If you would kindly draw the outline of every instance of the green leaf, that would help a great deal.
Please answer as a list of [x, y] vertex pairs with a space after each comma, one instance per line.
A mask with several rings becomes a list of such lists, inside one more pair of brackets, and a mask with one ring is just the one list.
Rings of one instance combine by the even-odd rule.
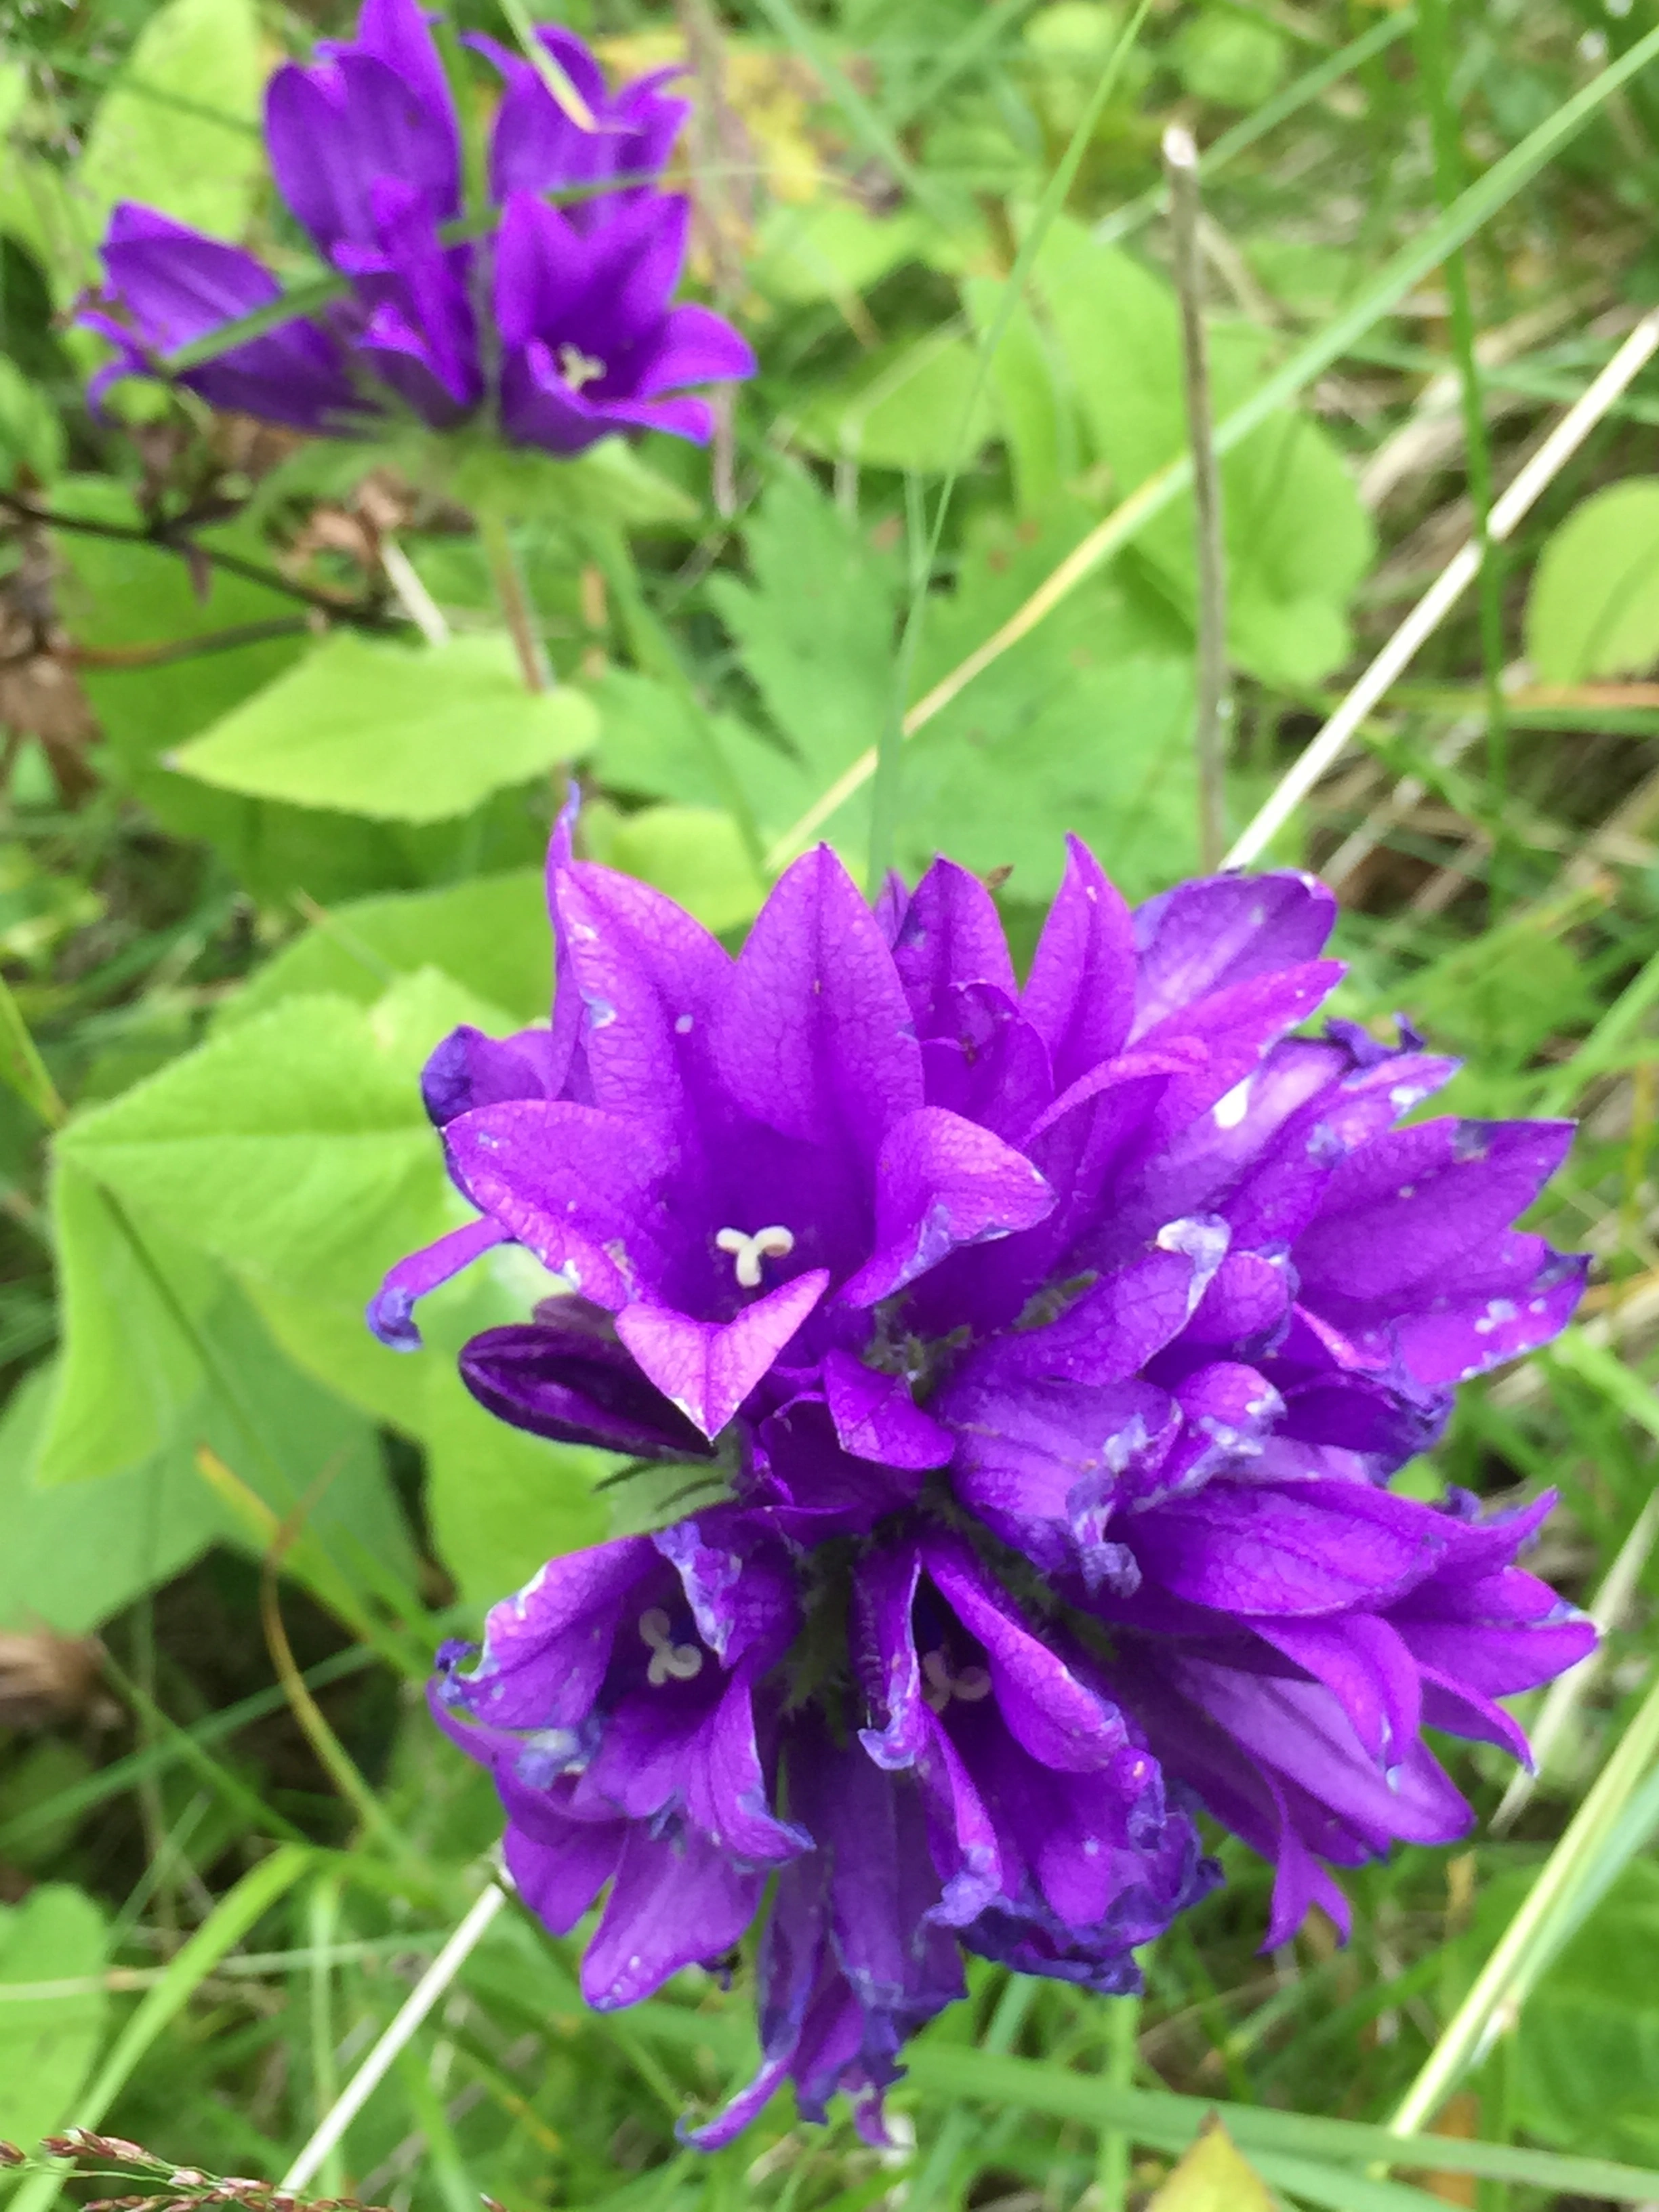
[[[1237, 665], [1269, 684], [1311, 684], [1340, 664], [1349, 649], [1345, 605], [1371, 560], [1375, 536], [1340, 454], [1319, 426], [1290, 409], [1278, 410], [1222, 460], [1224, 523], [1228, 560], [1229, 649]], [[1177, 307], [1167, 284], [1123, 252], [1093, 241], [1079, 222], [1062, 218], [1038, 254], [1037, 283], [1070, 368], [1093, 447], [1127, 493], [1186, 451]], [[1195, 593], [1191, 498], [1184, 494], [1141, 526], [1135, 545], [1176, 606], [1190, 617]], [[1212, 330], [1212, 368], [1218, 419], [1235, 411], [1262, 382], [1268, 365], [1264, 333], [1235, 323]]]
[[[96, 1116], [86, 1116], [64, 1129], [55, 1159], [51, 1198], [64, 1346], [35, 1467], [35, 1480], [44, 1486], [119, 1474], [160, 1450], [172, 1437], [180, 1412], [201, 1387], [204, 1376], [189, 1328], [211, 1305], [220, 1282], [214, 1267], [168, 1226], [169, 1206], [146, 1211], [141, 1198], [125, 1218], [76, 1152], [82, 1132]], [[191, 1213], [187, 1203], [171, 1210], [171, 1219], [185, 1224]]]
[[257, 972], [246, 988], [224, 1001], [216, 1027], [222, 1033], [296, 997], [333, 994], [371, 1006], [398, 977], [429, 967], [524, 1024], [547, 1020], [551, 994], [552, 948], [543, 873], [538, 869], [485, 877], [429, 891], [397, 894], [345, 903], [331, 910]]
[[1263, 2182], [1240, 2154], [1218, 2119], [1208, 2125], [1196, 2143], [1187, 2152], [1150, 2202], [1146, 2212], [1277, 2212], [1274, 2200]]
[[0, 55], [0, 234], [16, 241], [35, 261], [56, 307], [68, 306], [92, 271], [91, 249], [94, 241], [89, 212], [73, 201], [61, 171], [29, 148], [24, 131], [28, 100], [28, 78], [25, 63]]
[[464, 1601], [482, 1607], [522, 1587], [548, 1559], [602, 1540], [608, 1532], [606, 1509], [592, 1485], [620, 1463], [611, 1454], [552, 1443], [507, 1426], [484, 1411], [461, 1384], [451, 1360], [439, 1358], [435, 1346], [427, 1362], [427, 1504], [436, 1547]]
[[9, 356], [0, 353], [0, 485], [15, 486], [19, 467], [26, 468], [35, 478], [48, 483], [61, 472], [64, 460], [64, 435], [58, 416], [46, 398]]
[[969, 462], [995, 428], [992, 401], [981, 380], [977, 348], [959, 330], [951, 328], [877, 350], [843, 383], [810, 399], [801, 412], [796, 433], [807, 449], [871, 467], [939, 474]]
[[[1121, 569], [1095, 580], [989, 669], [906, 746], [901, 766], [900, 862], [914, 872], [940, 849], [977, 871], [1012, 866], [1008, 896], [1028, 902], [1048, 897], [1057, 884], [1068, 830], [1085, 836], [1131, 897], [1161, 889], [1195, 862], [1196, 793], [1189, 733], [1191, 675], [1178, 623]], [[918, 694], [997, 626], [1083, 533], [1091, 516], [1075, 501], [1050, 508], [1041, 526], [997, 515], [981, 519], [964, 548], [956, 592], [931, 600], [915, 682]]]
[[[303, 1505], [305, 1528], [350, 1582], [361, 1581], [356, 1562], [365, 1558], [413, 1583], [416, 1566], [403, 1512], [387, 1476], [374, 1424], [279, 1354], [250, 1301], [232, 1289], [204, 1322], [211, 1361], [208, 1389], [180, 1419], [178, 1443], [201, 1488], [208, 1487], [194, 1465], [197, 1447], [204, 1443], [281, 1522]], [[221, 1518], [229, 1540], [263, 1556], [264, 1537], [222, 1509]], [[369, 1334], [359, 1312], [349, 1321], [366, 1337]]]
[[[1079, 442], [1075, 407], [1054, 341], [1024, 301], [1014, 307], [989, 363], [988, 374], [1001, 431], [1008, 447], [1018, 505], [1024, 512], [1035, 512], [1059, 495], [1063, 484], [1077, 473], [1079, 465]], [[965, 280], [961, 289], [965, 304], [983, 343], [1004, 309], [1005, 284], [1000, 280], [981, 277]]]
[[878, 216], [851, 198], [832, 198], [806, 205], [772, 202], [759, 228], [747, 276], [768, 297], [793, 305], [845, 299], [861, 294], [906, 261], [924, 258], [939, 234], [920, 210], [907, 208]]
[[752, 584], [722, 576], [711, 579], [707, 591], [777, 728], [803, 761], [814, 789], [829, 781], [870, 744], [896, 706], [894, 631], [896, 577], [892, 560], [878, 553], [864, 531], [803, 475], [781, 475], [769, 487], [744, 535]]
[[125, 1095], [76, 1119], [60, 1138], [60, 1158], [151, 1218], [167, 1219], [199, 1249], [275, 1287], [359, 1310], [393, 1259], [454, 1223], [439, 1151], [421, 1105], [417, 1076], [427, 1050], [459, 1018], [479, 1018], [495, 1029], [511, 1025], [431, 970], [400, 981], [372, 1009], [329, 997], [295, 999], [211, 1040]]
[[522, 784], [583, 753], [592, 742], [598, 720], [590, 701], [564, 686], [535, 696], [525, 691], [508, 641], [496, 637], [461, 637], [443, 647], [413, 650], [341, 631], [316, 646], [302, 662], [173, 755], [172, 766], [219, 789], [382, 819], [430, 823], [468, 813], [495, 791]]
[[[179, 1572], [227, 1529], [225, 1516], [197, 1472], [190, 1447], [176, 1442], [122, 1471], [72, 1486], [41, 1487], [33, 1479], [58, 1382], [52, 1366], [37, 1369], [14, 1393], [0, 1418], [0, 1522], [6, 1533], [0, 1555], [0, 1628], [20, 1629], [44, 1623], [65, 1636], [86, 1635], [143, 1593]], [[122, 1376], [113, 1368], [105, 1378], [106, 1389], [118, 1389]]]
[[88, 210], [94, 234], [101, 232], [111, 210], [119, 199], [136, 200], [210, 234], [235, 240], [245, 230], [263, 160], [257, 125], [263, 74], [254, 0], [167, 0], [144, 21], [121, 74], [98, 106], [76, 174], [74, 189]]
[[0, 1906], [0, 2136], [32, 2146], [61, 2123], [85, 2081], [102, 2039], [108, 2001], [100, 1986], [43, 1999], [7, 1995], [9, 1988], [46, 1983], [100, 1980], [106, 1963], [106, 1936], [103, 1914], [92, 1899], [66, 1884], [50, 1884], [35, 1888], [21, 1905]]
[[603, 857], [608, 865], [660, 888], [714, 933], [731, 930], [751, 920], [764, 900], [767, 887], [747, 849], [738, 826], [730, 815], [709, 809], [661, 805], [620, 819], [609, 838]]
[[1193, 17], [1175, 45], [1175, 59], [1185, 88], [1196, 98], [1242, 109], [1261, 106], [1277, 89], [1285, 72], [1287, 58], [1285, 40], [1267, 25], [1213, 11]]
[[[489, 507], [511, 520], [540, 517], [556, 522], [629, 527], [684, 526], [697, 523], [702, 509], [677, 483], [649, 465], [622, 438], [606, 438], [576, 459], [556, 458], [522, 447], [505, 448], [494, 436], [463, 448], [458, 459], [451, 439], [441, 434], [416, 450], [415, 472], [416, 481], [447, 480], [453, 496], [468, 507]], [[374, 459], [383, 466], [387, 456], [384, 449]], [[408, 441], [395, 441], [398, 458]]]
[[1525, 617], [1526, 650], [1540, 678], [1548, 684], [1575, 684], [1595, 678], [1640, 673], [1659, 660], [1659, 478], [1634, 478], [1609, 486], [1581, 502], [1552, 535], [1543, 550], [1532, 581]]
[[[1528, 2132], [1560, 2150], [1612, 2153], [1659, 2162], [1659, 2118], [1650, 2089], [1659, 2065], [1659, 2020], [1654, 2012], [1653, 1992], [1659, 1972], [1659, 1869], [1650, 1858], [1637, 1858], [1625, 1871], [1531, 1992], [1514, 2033], [1514, 2080], [1520, 2123]], [[1487, 1947], [1525, 1893], [1526, 1877], [1519, 1875], [1492, 1885], [1468, 1947]]]
[[763, 833], [780, 831], [796, 817], [813, 793], [799, 757], [729, 714], [711, 714], [690, 694], [652, 678], [611, 668], [591, 689], [601, 716], [601, 732], [591, 765], [605, 790], [700, 807], [730, 808], [735, 787]]

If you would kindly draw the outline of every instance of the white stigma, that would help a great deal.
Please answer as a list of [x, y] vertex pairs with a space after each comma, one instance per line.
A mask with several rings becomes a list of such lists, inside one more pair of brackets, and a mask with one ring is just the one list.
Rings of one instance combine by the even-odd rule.
[[606, 364], [599, 359], [586, 356], [578, 346], [567, 342], [558, 349], [557, 363], [561, 378], [573, 392], [580, 392], [585, 385], [604, 377], [606, 373]]
[[669, 1680], [686, 1681], [697, 1678], [702, 1668], [705, 1655], [694, 1644], [677, 1645], [672, 1641], [670, 1617], [665, 1611], [653, 1607], [641, 1615], [639, 1623], [639, 1635], [652, 1654], [647, 1670], [647, 1681], [651, 1687], [663, 1686]]
[[775, 1224], [750, 1235], [733, 1228], [721, 1228], [714, 1237], [717, 1249], [734, 1257], [737, 1284], [743, 1289], [757, 1289], [762, 1282], [763, 1260], [785, 1258], [793, 1252], [795, 1240], [789, 1229]]
[[943, 1713], [953, 1697], [963, 1703], [979, 1703], [991, 1693], [992, 1683], [988, 1670], [978, 1665], [969, 1666], [953, 1676], [943, 1650], [934, 1650], [923, 1656], [921, 1668], [928, 1686], [923, 1692], [925, 1701], [935, 1713]]

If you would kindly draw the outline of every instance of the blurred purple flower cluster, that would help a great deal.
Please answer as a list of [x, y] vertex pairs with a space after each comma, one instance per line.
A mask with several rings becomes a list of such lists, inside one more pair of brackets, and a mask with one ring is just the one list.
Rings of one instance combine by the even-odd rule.
[[[481, 37], [472, 40], [504, 79], [488, 152], [491, 220], [487, 235], [461, 240], [464, 150], [454, 103], [434, 40], [416, 0], [365, 0], [355, 41], [320, 44], [313, 66], [283, 66], [266, 88], [265, 132], [274, 177], [289, 209], [347, 292], [312, 315], [287, 319], [177, 375], [208, 402], [318, 434], [358, 434], [389, 411], [449, 430], [489, 410], [505, 439], [569, 456], [611, 433], [657, 429], [704, 442], [712, 430], [709, 406], [689, 388], [750, 375], [754, 357], [738, 332], [702, 305], [672, 302], [687, 253], [688, 202], [657, 186], [688, 109], [663, 88], [674, 70], [656, 71], [611, 94], [596, 59], [572, 32], [545, 26], [537, 33], [546, 56], [592, 118], [592, 130], [573, 118], [530, 62]], [[278, 302], [282, 287], [255, 256], [132, 203], [116, 207], [102, 250], [108, 282], [102, 305], [82, 316], [118, 348], [91, 387], [94, 404], [118, 378], [160, 374], [166, 356]]]
[[1425, 1727], [1526, 1753], [1499, 1697], [1548, 1680], [1590, 1648], [1592, 1629], [1514, 1561], [1550, 1504], [1488, 1516], [1466, 1496], [1435, 1506], [1391, 1492], [1388, 1478], [1439, 1435], [1457, 1382], [1544, 1343], [1571, 1316], [1584, 1268], [1512, 1226], [1564, 1154], [1566, 1124], [1401, 1119], [1449, 1079], [1455, 1063], [1333, 1020], [1320, 1038], [1295, 1034], [1335, 985], [1330, 894], [1298, 873], [1193, 881], [1133, 912], [1078, 843], [1022, 987], [988, 890], [947, 860], [870, 905], [827, 848], [782, 876], [737, 958], [653, 889], [572, 858], [567, 820], [549, 864], [557, 970], [552, 1024], [499, 1042], [463, 1028], [429, 1061], [425, 1098], [475, 1222], [394, 1268], [370, 1314], [386, 1341], [412, 1345], [414, 1302], [495, 1243], [518, 1243], [561, 1279], [530, 1318], [469, 1342], [462, 1373], [486, 1407], [534, 1433], [684, 1464], [714, 1502], [672, 1527], [556, 1560], [489, 1616], [482, 1648], [446, 1650], [433, 1696], [439, 1719], [493, 1773], [507, 1814], [507, 1863], [550, 1928], [568, 1931], [610, 1887], [583, 1971], [592, 2003], [630, 2004], [689, 1962], [719, 1960], [760, 1912], [760, 2075], [695, 2141], [726, 2142], [787, 2076], [810, 2116], [842, 2088], [873, 2137], [904, 2039], [963, 1991], [963, 1951], [1108, 1993], [1139, 1986], [1133, 1953], [1218, 1881], [1194, 1818], [1200, 1806], [1275, 1867], [1268, 1943], [1286, 1942], [1315, 1903], [1346, 1926], [1334, 1869], [1465, 1832], [1471, 1812], [1423, 1740]]

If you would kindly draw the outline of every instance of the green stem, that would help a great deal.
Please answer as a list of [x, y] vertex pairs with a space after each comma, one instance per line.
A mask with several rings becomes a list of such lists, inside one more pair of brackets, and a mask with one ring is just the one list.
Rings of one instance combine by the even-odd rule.
[[514, 644], [526, 690], [535, 695], [550, 690], [553, 679], [503, 514], [491, 506], [480, 506], [475, 519], [495, 594]]
[[[1133, 2088], [1137, 2060], [1141, 1999], [1133, 1995], [1109, 2001], [1107, 2008], [1104, 2078], [1114, 2089]], [[1131, 2174], [1132, 2139], [1119, 2128], [1107, 2128], [1101, 2130], [1098, 2142], [1097, 2179], [1100, 2212], [1126, 2212]]]

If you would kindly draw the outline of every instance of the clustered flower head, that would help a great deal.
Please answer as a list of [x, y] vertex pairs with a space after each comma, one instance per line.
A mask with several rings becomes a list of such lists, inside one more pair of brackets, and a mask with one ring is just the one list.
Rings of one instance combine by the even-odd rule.
[[[738, 333], [704, 306], [672, 302], [688, 248], [688, 202], [657, 188], [687, 108], [663, 88], [674, 70], [658, 70], [611, 94], [596, 60], [574, 33], [548, 25], [537, 34], [567, 106], [529, 61], [480, 36], [472, 40], [504, 79], [489, 147], [489, 221], [479, 235], [465, 237], [462, 132], [438, 50], [416, 0], [365, 0], [355, 41], [321, 43], [313, 66], [283, 65], [267, 87], [264, 135], [282, 197], [346, 292], [314, 315], [291, 317], [177, 375], [206, 401], [318, 434], [357, 435], [389, 413], [447, 431], [489, 412], [507, 440], [569, 456], [610, 433], [657, 429], [704, 442], [713, 428], [709, 406], [688, 388], [751, 375], [754, 356]], [[117, 378], [161, 374], [166, 356], [280, 301], [282, 286], [256, 256], [126, 202], [115, 208], [104, 244], [106, 304], [81, 319], [114, 343], [117, 356], [93, 380], [94, 403]]]
[[787, 2077], [810, 2117], [839, 2088], [873, 2139], [904, 2039], [963, 1991], [963, 1952], [1107, 1993], [1139, 1986], [1133, 1953], [1218, 1881], [1194, 1818], [1201, 1808], [1273, 1865], [1268, 1944], [1285, 1942], [1316, 1903], [1346, 1928], [1335, 1869], [1465, 1832], [1472, 1814], [1424, 1741], [1425, 1727], [1526, 1752], [1500, 1696], [1547, 1681], [1590, 1648], [1592, 1629], [1514, 1561], [1551, 1503], [1488, 1516], [1467, 1496], [1436, 1506], [1391, 1492], [1387, 1479], [1438, 1436], [1458, 1382], [1545, 1342], [1572, 1312], [1584, 1267], [1512, 1226], [1566, 1150], [1567, 1124], [1402, 1119], [1455, 1072], [1407, 1032], [1391, 1046], [1345, 1021], [1299, 1035], [1342, 971], [1322, 954], [1334, 902], [1301, 873], [1197, 880], [1132, 911], [1077, 842], [1023, 987], [988, 890], [948, 860], [869, 904], [828, 848], [784, 873], [737, 957], [653, 888], [573, 858], [567, 817], [549, 860], [557, 972], [551, 1024], [501, 1041], [459, 1029], [426, 1068], [425, 1100], [475, 1221], [395, 1267], [370, 1311], [386, 1342], [413, 1345], [415, 1300], [496, 1243], [524, 1246], [558, 1279], [526, 1320], [473, 1338], [461, 1371], [489, 1410], [531, 1432], [683, 1465], [705, 1502], [674, 1526], [556, 1559], [489, 1614], [482, 1648], [447, 1647], [433, 1691], [439, 1721], [493, 1775], [507, 1816], [506, 1860], [525, 1899], [558, 1933], [605, 1899], [582, 1968], [595, 2007], [632, 2004], [690, 1962], [720, 1962], [757, 1917], [761, 2072], [693, 2142], [726, 2142]]

